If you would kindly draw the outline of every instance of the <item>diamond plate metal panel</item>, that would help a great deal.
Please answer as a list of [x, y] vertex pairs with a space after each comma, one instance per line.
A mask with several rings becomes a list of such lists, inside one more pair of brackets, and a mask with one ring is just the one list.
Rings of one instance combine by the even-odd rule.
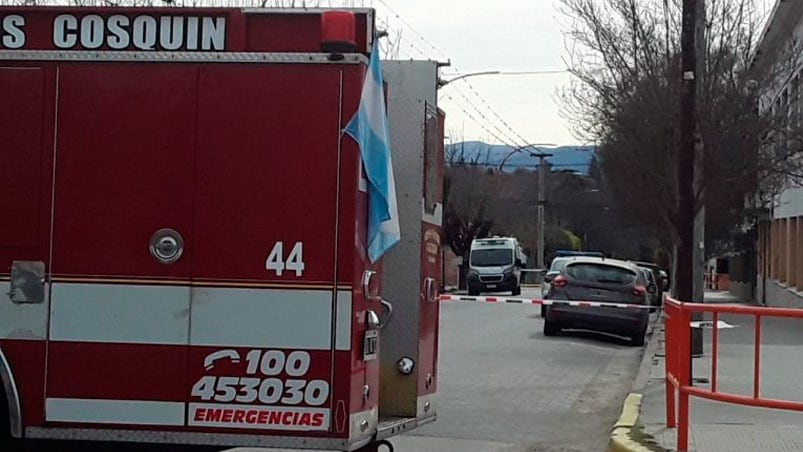
[[349, 441], [335, 438], [255, 435], [212, 433], [176, 432], [106, 429], [85, 429], [29, 427], [25, 429], [25, 436], [30, 438], [45, 439], [96, 441], [118, 441], [157, 444], [200, 445], [271, 447], [328, 450], [352, 450], [352, 446]]
[[416, 398], [417, 392], [415, 367], [410, 375], [402, 375], [397, 369], [397, 363], [403, 356], [418, 361], [419, 305], [421, 265], [421, 235], [422, 189], [425, 103], [416, 99], [398, 99], [389, 104], [389, 120], [391, 124], [391, 146], [396, 181], [400, 226], [402, 233], [401, 241], [383, 258], [383, 297], [394, 304], [394, 316], [382, 330], [380, 338], [381, 385], [380, 400], [382, 415], [414, 417], [416, 413]]
[[428, 103], [435, 105], [437, 101], [436, 85], [437, 63], [429, 61], [385, 61], [383, 65], [389, 93], [388, 111], [392, 157], [395, 175], [402, 240], [383, 259], [383, 297], [394, 303], [394, 316], [381, 332], [380, 345], [381, 377], [380, 416], [416, 417], [418, 409], [418, 369], [415, 365], [411, 373], [405, 376], [397, 368], [398, 361], [405, 357], [419, 363], [419, 337], [422, 294], [422, 213], [426, 210], [423, 203], [425, 152], [427, 141], [426, 130]]

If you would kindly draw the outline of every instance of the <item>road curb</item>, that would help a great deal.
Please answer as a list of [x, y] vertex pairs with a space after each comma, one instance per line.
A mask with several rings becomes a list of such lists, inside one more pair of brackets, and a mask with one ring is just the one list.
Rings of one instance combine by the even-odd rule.
[[620, 417], [612, 429], [609, 442], [608, 452], [654, 452], [656, 448], [650, 448], [633, 438], [633, 432], [637, 430], [640, 411], [643, 398], [641, 392], [647, 385], [653, 360], [660, 342], [658, 334], [663, 323], [660, 313], [658, 319], [653, 323], [651, 332], [631, 391], [625, 400]]
[[619, 419], [612, 429], [609, 443], [608, 452], [651, 452], [651, 450], [632, 438], [631, 434], [637, 425], [643, 395], [636, 393], [630, 393], [626, 399]]
[[663, 326], [663, 318], [662, 311], [659, 311], [656, 321], [652, 323], [651, 328], [648, 334], [648, 339], [646, 342], [645, 350], [635, 379], [630, 392], [640, 393], [646, 388], [650, 375], [652, 366], [661, 340], [660, 333]]

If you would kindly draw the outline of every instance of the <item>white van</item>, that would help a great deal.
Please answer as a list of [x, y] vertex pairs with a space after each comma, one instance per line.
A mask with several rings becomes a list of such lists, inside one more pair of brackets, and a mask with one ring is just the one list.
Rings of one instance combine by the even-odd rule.
[[511, 291], [513, 295], [521, 295], [521, 269], [526, 258], [523, 253], [517, 239], [509, 237], [494, 237], [492, 238], [476, 239], [472, 241], [469, 260], [469, 270], [467, 275], [469, 295], [477, 295], [481, 292], [496, 292]]

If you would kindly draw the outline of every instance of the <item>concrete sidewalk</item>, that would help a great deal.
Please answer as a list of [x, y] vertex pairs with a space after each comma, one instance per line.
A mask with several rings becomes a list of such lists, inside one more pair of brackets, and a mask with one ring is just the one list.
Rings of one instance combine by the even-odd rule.
[[[690, 397], [690, 451], [706, 452], [729, 451], [762, 452], [803, 450], [803, 413], [798, 412], [748, 407]], [[762, 321], [761, 373], [760, 378], [762, 397], [798, 401], [803, 399], [803, 321], [767, 318]], [[722, 320], [735, 327], [719, 330], [718, 391], [748, 396], [752, 395], [753, 381], [754, 325], [752, 316], [720, 316]], [[658, 341], [657, 346], [651, 348], [653, 352], [649, 366], [649, 376], [645, 386], [639, 391], [643, 394], [639, 422], [645, 433], [652, 436], [660, 447], [669, 450], [676, 450], [677, 430], [666, 428], [666, 416], [664, 370], [664, 332], [662, 323], [656, 328], [654, 340]], [[693, 360], [693, 376], [697, 386], [710, 387], [711, 369], [711, 329], [704, 331], [704, 356]], [[706, 293], [706, 303], [731, 303], [740, 301], [726, 293]], [[661, 450], [652, 446], [649, 450]]]

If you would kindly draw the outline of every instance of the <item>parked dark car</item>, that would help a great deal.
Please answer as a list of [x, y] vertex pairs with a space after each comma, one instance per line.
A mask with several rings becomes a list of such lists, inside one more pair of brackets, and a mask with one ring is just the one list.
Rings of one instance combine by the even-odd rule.
[[662, 282], [661, 286], [663, 291], [669, 291], [670, 286], [670, 282], [669, 277], [667, 272], [663, 270], [659, 271], [661, 278], [661, 282]]
[[[577, 257], [572, 259], [552, 282], [547, 299], [554, 300], [595, 301], [649, 306], [649, 294], [658, 289], [649, 283], [639, 267], [629, 262], [611, 259]], [[545, 306], [544, 334], [548, 336], [556, 335], [564, 329], [586, 329], [630, 337], [631, 344], [638, 346], [643, 345], [649, 318], [649, 309], [633, 309], [617, 307], [575, 307], [559, 303]]]
[[[563, 269], [567, 262], [573, 259], [573, 257], [555, 257], [552, 262], [549, 269], [545, 275], [541, 286], [542, 298], [546, 298], [547, 294], [549, 293], [550, 285], [553, 279], [558, 276]], [[545, 317], [545, 306], [541, 306], [541, 317]]]
[[657, 264], [648, 262], [640, 262], [638, 261], [633, 263], [642, 268], [648, 269], [652, 275], [652, 280], [658, 289], [652, 295], [650, 301], [651, 305], [659, 307], [662, 305], [663, 297], [664, 286], [660, 268]]
[[650, 301], [650, 305], [655, 306], [656, 308], [660, 306], [662, 301], [662, 294], [660, 289], [661, 285], [660, 280], [657, 280], [654, 272], [650, 268], [646, 267], [638, 266], [643, 273], [648, 284], [648, 287], [653, 286], [657, 289], [649, 293], [648, 297]]
[[[579, 251], [557, 250], [548, 270], [545, 274], [543, 280], [541, 287], [542, 298], [548, 297], [551, 281], [558, 276], [568, 262], [577, 257], [585, 257], [604, 258], [604, 254], [602, 252], [592, 251]], [[541, 317], [545, 317], [545, 307], [541, 306]]]

